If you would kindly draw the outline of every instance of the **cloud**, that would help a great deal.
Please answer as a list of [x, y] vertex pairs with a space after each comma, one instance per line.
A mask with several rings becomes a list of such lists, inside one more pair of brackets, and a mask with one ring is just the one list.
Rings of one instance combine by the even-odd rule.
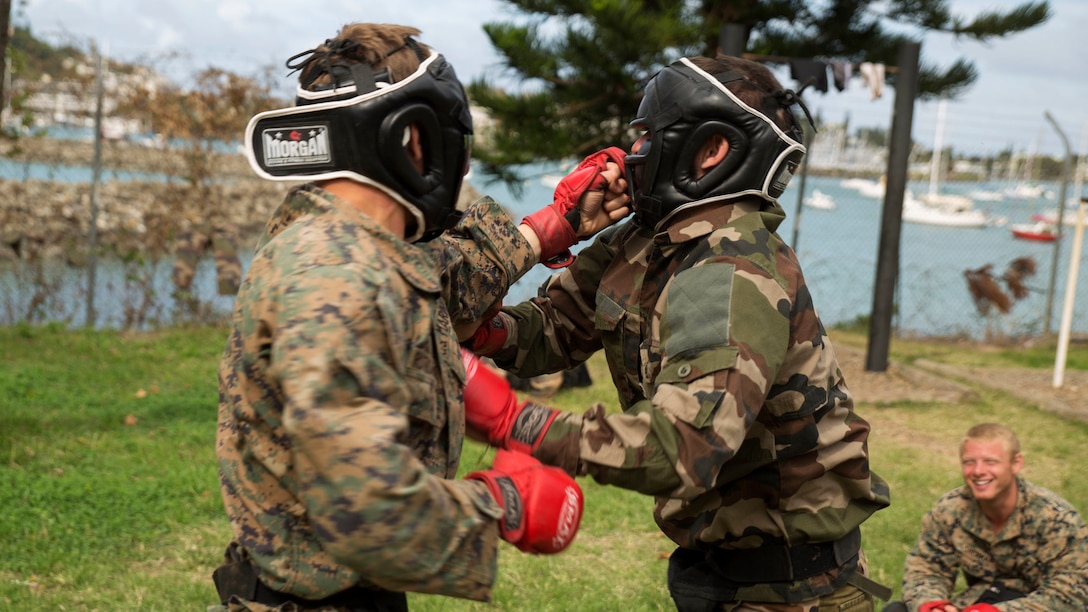
[[[110, 55], [125, 62], [156, 55], [177, 57], [168, 65], [156, 64], [171, 77], [181, 81], [212, 65], [250, 76], [272, 66], [288, 91], [293, 85], [283, 65], [285, 59], [330, 37], [345, 23], [361, 20], [414, 25], [423, 31], [421, 39], [446, 55], [464, 82], [487, 75], [502, 78], [500, 60], [482, 29], [484, 23], [511, 20], [517, 16], [510, 4], [501, 0], [417, 0], [413, 2], [370, 2], [364, 7], [356, 0], [188, 0], [184, 2], [151, 2], [135, 0], [29, 0], [25, 6], [15, 3], [17, 23], [29, 22], [35, 34], [54, 42], [107, 42]], [[1087, 118], [1083, 101], [1088, 98], [1088, 81], [1082, 77], [1083, 66], [1088, 65], [1088, 46], [1081, 41], [1088, 28], [1088, 3], [1084, 0], [1049, 0], [1054, 15], [1044, 26], [983, 44], [934, 33], [924, 39], [921, 59], [944, 67], [961, 56], [975, 63], [981, 77], [960, 102], [949, 105], [949, 113], [970, 146], [984, 150], [1035, 139], [1040, 128], [1049, 129], [1043, 121], [1044, 109], [1054, 113], [1074, 138]], [[894, 92], [889, 90], [881, 100], [873, 102], [858, 82], [849, 91], [811, 98], [826, 120], [838, 122], [849, 112], [852, 126], [889, 127]], [[917, 104], [915, 132], [923, 143], [932, 137], [933, 104]], [[995, 7], [992, 0], [955, 0], [950, 9], [967, 19]], [[961, 137], [955, 134], [950, 120], [950, 138]], [[1042, 147], [1058, 145], [1056, 139]]]

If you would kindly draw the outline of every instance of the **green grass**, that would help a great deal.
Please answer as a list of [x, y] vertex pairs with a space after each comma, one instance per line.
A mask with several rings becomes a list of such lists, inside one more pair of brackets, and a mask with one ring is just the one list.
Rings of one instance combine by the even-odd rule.
[[[0, 381], [0, 610], [201, 610], [216, 601], [210, 575], [230, 534], [218, 490], [214, 454], [217, 394], [215, 370], [227, 331], [219, 327], [195, 327], [144, 334], [66, 331], [57, 326], [0, 328], [3, 364]], [[892, 484], [893, 506], [875, 515], [862, 529], [874, 577], [898, 590], [904, 557], [915, 539], [919, 519], [938, 495], [961, 483], [954, 449], [963, 430], [981, 420], [1002, 420], [1023, 438], [1027, 477], [1062, 494], [1081, 510], [1088, 508], [1088, 482], [1079, 475], [1079, 462], [1088, 441], [1088, 425], [1067, 420], [982, 388], [974, 399], [957, 404], [899, 404], [858, 407], [874, 427], [870, 443], [873, 468]], [[651, 499], [582, 479], [587, 511], [575, 544], [560, 556], [527, 556], [504, 544], [500, 552], [500, 572], [492, 604], [481, 604], [434, 596], [410, 595], [413, 611], [477, 610], [673, 610], [665, 585], [666, 558], [673, 548], [653, 524]], [[953, 342], [896, 342], [892, 346], [893, 360], [929, 360], [977, 365], [1051, 367], [1053, 344], [1011, 349], [976, 347]], [[589, 362], [594, 386], [562, 391], [550, 404], [578, 413], [597, 400], [614, 406], [614, 394], [600, 356]], [[462, 473], [488, 465], [494, 452], [471, 442], [464, 453]], [[1069, 368], [1088, 369], [1088, 349], [1073, 345]], [[865, 343], [857, 332], [832, 332], [835, 342]]]

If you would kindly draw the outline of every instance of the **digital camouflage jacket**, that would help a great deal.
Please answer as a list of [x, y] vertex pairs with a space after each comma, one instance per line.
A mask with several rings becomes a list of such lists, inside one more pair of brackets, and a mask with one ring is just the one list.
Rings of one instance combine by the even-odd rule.
[[[1075, 508], [1057, 494], [1017, 478], [1018, 496], [1016, 508], [1000, 532], [994, 532], [968, 487], [962, 486], [945, 494], [923, 518], [917, 543], [907, 557], [903, 581], [903, 594], [911, 611], [929, 601], [950, 600], [961, 609], [975, 602], [989, 586], [996, 585], [1028, 594], [1021, 598], [995, 605], [1004, 612], [1080, 612], [1088, 609], [1088, 529]], [[956, 596], [952, 595], [959, 571], [963, 572], [967, 588]]]
[[219, 370], [220, 398], [217, 451], [223, 498], [234, 534], [268, 587], [308, 599], [320, 599], [357, 584], [393, 590], [435, 593], [487, 601], [495, 575], [500, 508], [481, 481], [456, 480], [465, 427], [462, 393], [464, 369], [453, 324], [480, 317], [536, 260], [528, 243], [498, 205], [486, 197], [469, 208], [458, 227], [426, 244], [407, 244], [346, 203], [310, 184], [293, 190], [269, 221], [237, 297], [232, 329]]
[[[598, 404], [583, 415], [563, 414], [557, 418], [534, 455], [571, 473], [655, 496], [655, 517], [662, 531], [681, 547], [737, 549], [834, 541], [841, 538], [890, 501], [887, 484], [869, 469], [867, 442], [870, 425], [853, 411], [853, 402], [807, 288], [796, 255], [774, 231], [786, 215], [777, 205], [761, 210], [757, 201], [690, 208], [655, 237], [631, 220], [606, 231], [579, 253], [576, 263], [544, 284], [540, 296], [501, 312], [511, 336], [494, 360], [522, 378], [573, 366], [603, 347], [623, 412], [611, 413]], [[755, 601], [796, 601], [831, 591], [826, 575], [794, 584], [743, 588], [737, 598]]]

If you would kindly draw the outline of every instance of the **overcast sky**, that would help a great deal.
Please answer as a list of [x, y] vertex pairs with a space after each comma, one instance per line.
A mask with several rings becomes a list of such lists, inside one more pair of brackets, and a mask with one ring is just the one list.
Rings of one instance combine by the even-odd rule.
[[[499, 59], [482, 30], [482, 23], [512, 19], [511, 6], [499, 0], [417, 0], [410, 2], [363, 0], [186, 0], [177, 3], [146, 0], [27, 0], [22, 9], [13, 1], [16, 23], [29, 24], [36, 36], [54, 42], [94, 40], [109, 56], [124, 60], [177, 56], [167, 64], [175, 75], [190, 75], [211, 65], [244, 74], [256, 74], [261, 67], [274, 66], [287, 85], [283, 60], [332, 36], [343, 24], [355, 21], [405, 23], [422, 29], [421, 39], [446, 55], [464, 82], [482, 76], [499, 77]], [[1043, 113], [1049, 112], [1067, 138], [1074, 155], [1084, 150], [1088, 133], [1088, 0], [1049, 0], [1054, 16], [1040, 28], [986, 44], [954, 40], [948, 35], [929, 34], [921, 43], [922, 61], [945, 66], [961, 56], [973, 61], [981, 75], [969, 94], [948, 104], [942, 142], [960, 152], [988, 154], [1006, 149], [1060, 155], [1064, 150], [1060, 137]], [[856, 77], [844, 92], [805, 92], [806, 102], [827, 121], [840, 122], [849, 115], [851, 125], [890, 128], [895, 91], [887, 90], [877, 101]], [[911, 132], [916, 140], [931, 147], [936, 136], [937, 103], [918, 103]], [[969, 18], [993, 6], [1016, 7], [1020, 0], [950, 0], [953, 13]], [[784, 68], [777, 72], [786, 86], [795, 85]]]

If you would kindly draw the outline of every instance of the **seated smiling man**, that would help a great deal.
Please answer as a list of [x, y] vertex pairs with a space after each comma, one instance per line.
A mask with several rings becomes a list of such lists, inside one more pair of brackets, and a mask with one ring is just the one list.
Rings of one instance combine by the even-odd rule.
[[[1018, 476], [1024, 462], [1017, 436], [1008, 428], [997, 423], [981, 423], [969, 429], [959, 447], [964, 485], [944, 495], [923, 518], [921, 533], [907, 559], [903, 583], [904, 602], [893, 602], [884, 608], [885, 612], [919, 611], [924, 612], [1068, 612], [1088, 610], [1088, 529], [1075, 507], [1055, 493], [1030, 483]], [[953, 593], [960, 570], [968, 587], [957, 595]]]

